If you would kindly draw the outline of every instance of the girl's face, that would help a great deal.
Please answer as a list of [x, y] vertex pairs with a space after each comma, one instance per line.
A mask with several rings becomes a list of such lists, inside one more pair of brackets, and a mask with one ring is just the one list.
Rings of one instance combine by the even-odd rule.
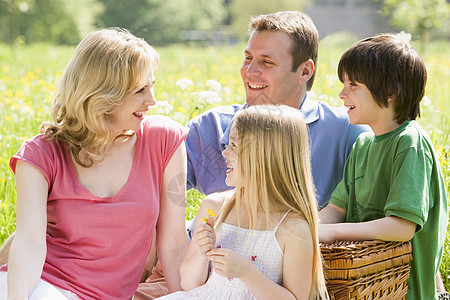
[[119, 134], [123, 132], [123, 130], [131, 130], [136, 131], [140, 129], [141, 123], [144, 119], [145, 115], [149, 109], [149, 107], [156, 104], [153, 87], [154, 83], [154, 76], [152, 72], [146, 83], [141, 86], [136, 87], [130, 94], [128, 94], [124, 103], [114, 108], [110, 120], [111, 124], [115, 131]]
[[236, 186], [237, 182], [238, 162], [238, 139], [237, 130], [235, 125], [233, 125], [230, 132], [229, 140], [229, 144], [227, 148], [222, 152], [222, 154], [226, 161], [227, 167], [227, 175], [225, 183], [229, 186]]

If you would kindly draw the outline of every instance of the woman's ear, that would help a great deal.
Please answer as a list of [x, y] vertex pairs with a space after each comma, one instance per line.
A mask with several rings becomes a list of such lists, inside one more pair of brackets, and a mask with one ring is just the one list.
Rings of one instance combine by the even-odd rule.
[[315, 67], [314, 62], [312, 59], [308, 59], [308, 60], [304, 62], [298, 67], [297, 71], [299, 75], [299, 83], [302, 84], [306, 84], [312, 76], [314, 73]]

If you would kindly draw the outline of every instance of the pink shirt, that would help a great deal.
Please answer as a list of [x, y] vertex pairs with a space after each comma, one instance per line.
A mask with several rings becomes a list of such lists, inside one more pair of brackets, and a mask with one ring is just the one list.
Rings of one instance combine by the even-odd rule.
[[169, 118], [162, 116], [149, 116], [144, 121], [141, 129], [136, 133], [137, 139], [133, 166], [126, 183], [114, 197], [97, 197], [79, 183], [68, 146], [64, 143], [57, 143], [45, 140], [39, 135], [25, 142], [16, 155], [11, 158], [10, 165], [14, 172], [18, 158], [38, 168], [49, 182], [47, 210], [47, 255], [43, 270], [42, 279], [52, 284], [75, 293], [83, 299], [131, 299], [137, 287], [151, 244], [159, 213], [161, 188], [163, 171], [175, 151], [186, 137], [187, 129]]

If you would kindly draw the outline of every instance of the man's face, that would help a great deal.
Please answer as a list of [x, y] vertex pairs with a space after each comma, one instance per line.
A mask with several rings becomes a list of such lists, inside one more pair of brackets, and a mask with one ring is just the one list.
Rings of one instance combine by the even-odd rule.
[[250, 37], [245, 52], [245, 57], [240, 70], [246, 92], [246, 101], [249, 105], [272, 104], [283, 104], [298, 108], [301, 104], [305, 93], [305, 87], [300, 84], [301, 67], [295, 72], [291, 72], [293, 59], [290, 51], [292, 43], [290, 36], [287, 33], [278, 31], [254, 31]]

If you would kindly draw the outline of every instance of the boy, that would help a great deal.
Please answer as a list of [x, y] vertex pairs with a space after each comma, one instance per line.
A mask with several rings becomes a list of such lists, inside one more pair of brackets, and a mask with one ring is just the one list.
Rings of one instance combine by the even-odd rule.
[[321, 223], [319, 230], [320, 242], [327, 242], [338, 240], [381, 240], [412, 241], [413, 257], [408, 285], [407, 299], [436, 299], [435, 278], [441, 262], [448, 218], [447, 199], [444, 180], [437, 156], [428, 135], [415, 120], [420, 114], [420, 102], [424, 95], [426, 80], [426, 68], [420, 56], [410, 45], [394, 35], [383, 34], [360, 41], [346, 51], [339, 62], [338, 75], [344, 86], [340, 96], [348, 110], [349, 119], [352, 124], [368, 124], [374, 133], [363, 133], [357, 140], [344, 168], [343, 178], [332, 194], [329, 205], [320, 212]]

